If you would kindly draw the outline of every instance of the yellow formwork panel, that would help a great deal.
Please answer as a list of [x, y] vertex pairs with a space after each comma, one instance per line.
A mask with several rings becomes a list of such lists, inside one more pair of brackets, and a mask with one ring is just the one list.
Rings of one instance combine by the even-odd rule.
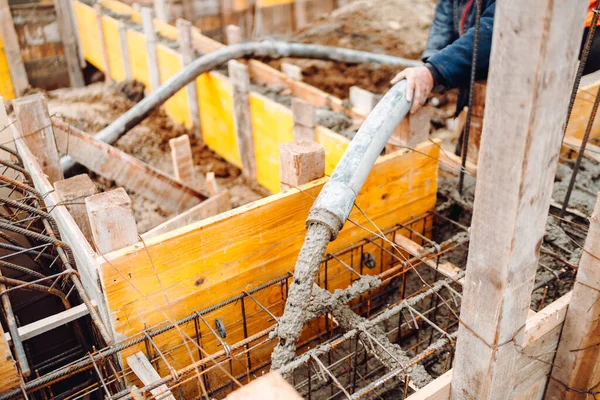
[[131, 30], [127, 30], [127, 42], [131, 69], [133, 78], [138, 81], [143, 83], [148, 90], [150, 90], [150, 84], [147, 60], [146, 41], [143, 33]]
[[117, 81], [122, 81], [126, 79], [124, 61], [122, 56], [122, 52], [118, 21], [111, 17], [104, 15], [102, 19], [104, 37], [107, 49], [107, 53], [111, 78]]
[[274, 102], [267, 98], [259, 94], [252, 92], [250, 95], [250, 104], [252, 119], [253, 137], [255, 150], [256, 168], [256, 181], [272, 192], [276, 193], [280, 191], [279, 150], [279, 145], [293, 141], [293, 117], [291, 111], [284, 106]]
[[325, 165], [325, 174], [330, 175], [333, 171], [346, 150], [350, 142], [348, 139], [322, 126], [318, 126], [316, 129], [316, 141], [324, 147], [326, 156]]
[[9, 68], [1, 36], [0, 37], [0, 96], [5, 100], [11, 100], [15, 98], [15, 94], [14, 89], [12, 82]]
[[85, 59], [91, 64], [103, 72], [104, 68], [102, 56], [102, 52], [98, 26], [94, 9], [78, 1], [74, 1], [73, 4], [74, 8], [74, 12], [81, 41], [81, 46]]
[[[188, 128], [192, 126], [186, 88], [180, 90], [165, 103], [164, 107], [168, 116], [178, 123], [183, 124]], [[182, 61], [179, 53], [159, 43], [157, 50], [161, 82], [165, 82], [174, 75], [182, 70]]]
[[203, 138], [205, 143], [213, 150], [229, 162], [239, 167], [242, 167], [241, 159], [238, 150], [233, 113], [233, 102], [232, 87], [228, 79], [224, 76], [215, 72], [203, 74], [196, 80]]

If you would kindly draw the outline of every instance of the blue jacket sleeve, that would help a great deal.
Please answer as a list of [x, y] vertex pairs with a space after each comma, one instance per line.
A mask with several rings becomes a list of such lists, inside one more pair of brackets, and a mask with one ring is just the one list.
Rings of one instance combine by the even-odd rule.
[[[431, 64], [437, 69], [444, 79], [443, 83], [447, 88], [464, 87], [468, 86], [470, 79], [474, 40], [475, 27], [471, 27], [467, 32], [453, 43], [449, 45], [427, 60]], [[491, 50], [492, 39], [495, 8], [495, 2], [491, 2], [484, 10], [481, 16], [481, 23], [479, 41], [479, 48], [476, 73], [478, 79], [486, 77], [489, 66], [489, 61]]]
[[428, 39], [421, 60], [426, 61], [432, 56], [436, 54], [455, 40], [453, 25], [453, 4], [452, 0], [439, 0], [436, 8], [434, 18], [429, 33]]

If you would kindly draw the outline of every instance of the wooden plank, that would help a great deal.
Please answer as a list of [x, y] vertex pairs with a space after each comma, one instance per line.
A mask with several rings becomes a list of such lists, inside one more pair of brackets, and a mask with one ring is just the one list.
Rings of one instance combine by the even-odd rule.
[[74, 24], [74, 18], [70, 4], [71, 0], [54, 0], [55, 10], [57, 17], [58, 26], [64, 50], [64, 55], [67, 62], [67, 66], [70, 84], [73, 87], [83, 87], [85, 84], [80, 65], [80, 61], [78, 45], [78, 38]]
[[547, 399], [578, 399], [585, 400], [590, 394], [597, 391], [597, 386], [600, 379], [600, 371], [597, 366], [600, 360], [600, 350], [598, 346], [600, 342], [600, 326], [598, 322], [600, 318], [600, 261], [597, 257], [600, 252], [600, 200], [597, 199], [594, 211], [590, 219], [590, 226], [580, 262], [572, 297], [568, 310], [559, 345], [547, 392]]
[[157, 202], [166, 209], [177, 212], [181, 212], [201, 202], [206, 196], [187, 186], [173, 179], [166, 174], [108, 144], [99, 141], [79, 130], [57, 119], [52, 119], [57, 144], [61, 154], [67, 154], [80, 164], [106, 178], [113, 180], [122, 187], [127, 188]]
[[208, 172], [206, 175], [206, 183], [208, 188], [209, 194], [211, 197], [216, 195], [221, 192], [218, 184], [216, 180], [215, 173], [213, 172]]
[[[179, 37], [180, 50], [182, 57], [183, 67], [189, 65], [195, 58], [195, 52], [192, 45], [192, 23], [183, 19], [177, 19], [178, 39]], [[195, 138], [202, 139], [199, 106], [196, 82], [194, 81], [186, 86], [187, 95], [187, 99], [190, 115]]]
[[159, 87], [161, 82], [160, 75], [157, 51], [157, 41], [153, 21], [153, 10], [147, 7], [143, 7], [141, 11], [144, 36], [145, 36], [146, 46], [147, 63], [149, 76], [150, 88], [149, 86], [150, 91], [154, 91]]
[[92, 234], [85, 204], [85, 198], [97, 193], [97, 189], [95, 185], [87, 174], [81, 174], [67, 179], [55, 182], [54, 185], [56, 192], [71, 214], [79, 227], [82, 233], [91, 244], [92, 242]]
[[[133, 355], [126, 358], [129, 366], [138, 378], [146, 385], [148, 385], [160, 379], [161, 377], [144, 354], [145, 353], [138, 352]], [[154, 389], [151, 390], [152, 395], [158, 398], [166, 400], [175, 400], [175, 398], [165, 384], [163, 384]]]
[[225, 190], [212, 196], [206, 200], [190, 209], [183, 212], [150, 230], [142, 235], [143, 240], [147, 240], [175, 230], [230, 210], [232, 208], [229, 191]]
[[53, 129], [49, 114], [45, 97], [41, 94], [37, 94], [17, 99], [13, 102], [14, 110], [23, 139], [33, 154], [34, 154], [51, 183], [61, 180], [64, 178], [55, 140]]
[[243, 64], [234, 60], [229, 60], [228, 65], [230, 78], [233, 90], [233, 98], [235, 127], [238, 149], [243, 165], [242, 171], [245, 176], [254, 179], [256, 175], [256, 163], [251, 113], [250, 108], [249, 89], [250, 81], [247, 67]]
[[415, 393], [408, 397], [407, 400], [448, 400], [450, 396], [450, 385], [452, 377], [452, 370], [450, 370], [445, 373], [428, 384], [424, 387], [420, 389]]
[[[281, 276], [293, 268], [295, 258], [304, 238], [305, 231], [304, 222], [313, 201], [327, 178], [301, 186], [301, 190], [293, 189], [158, 237], [145, 241], [147, 252], [139, 244], [106, 256], [103, 280], [107, 283], [106, 293], [110, 299], [120, 334], [129, 334], [143, 329], [143, 323], [150, 324], [164, 320], [163, 310], [170, 306], [174, 316], [184, 315], [191, 309], [199, 309], [238, 293], [249, 285], [256, 285]], [[380, 158], [357, 200], [357, 204], [379, 226], [384, 227], [413, 218], [432, 208], [435, 203], [438, 147], [430, 142], [418, 147], [419, 152], [400, 152]], [[329, 251], [344, 248], [370, 233], [349, 223], [330, 246]], [[370, 224], [360, 212], [354, 211], [350, 218], [361, 225]], [[133, 283], [141, 292], [130, 290]], [[338, 283], [347, 285], [346, 281]]]
[[201, 186], [201, 182], [195, 171], [194, 166], [190, 141], [189, 136], [186, 134], [179, 137], [168, 140], [171, 150], [171, 154], [174, 172], [175, 172], [175, 179], [192, 188], [200, 190]]
[[19, 44], [8, 2], [8, 0], [0, 0], [0, 39], [4, 47], [4, 51], [8, 65], [13, 88], [16, 96], [18, 97], [23, 95], [24, 91], [28, 88], [29, 84], [26, 71], [23, 62], [20, 51]]
[[[600, 78], [597, 78], [596, 81], [588, 83], [586, 82], [582, 82], [579, 89], [574, 103], [573, 108], [567, 129], [566, 135], [580, 139], [583, 138], [591, 113], [592, 108], [596, 94], [600, 85]], [[600, 137], [600, 117], [597, 115], [594, 121], [590, 135], [591, 138], [596, 138]]]
[[[69, 309], [20, 327], [18, 328], [19, 338], [23, 341], [36, 337], [57, 327], [62, 326], [89, 314], [86, 304], [81, 304]], [[8, 332], [4, 334], [4, 339], [9, 343], [13, 340]], [[92, 304], [96, 306], [95, 301], [92, 300]]]
[[98, 36], [101, 55], [102, 65], [102, 70], [105, 75], [105, 80], [109, 82], [113, 80], [111, 72], [110, 67], [107, 44], [104, 33], [103, 22], [102, 8], [99, 4], [95, 4], [94, 9], [96, 18], [97, 32], [97, 36]]
[[5, 391], [17, 387], [21, 384], [21, 376], [17, 368], [17, 366], [12, 356], [11, 349], [1, 326], [0, 327], [0, 375], [3, 379], [0, 379], [0, 391]]
[[[506, 399], [519, 378], [514, 367], [519, 355], [517, 344], [521, 339], [529, 308], [539, 254], [538, 249], [544, 234], [552, 187], [569, 99], [563, 95], [569, 92], [576, 68], [578, 47], [581, 39], [582, 23], [587, 4], [585, 0], [567, 3], [548, 0], [507, 0], [497, 4], [495, 19], [503, 22], [495, 25], [487, 95], [486, 120], [480, 154], [466, 279], [464, 285], [451, 394], [451, 399]], [[539, 10], [544, 10], [542, 19]]]

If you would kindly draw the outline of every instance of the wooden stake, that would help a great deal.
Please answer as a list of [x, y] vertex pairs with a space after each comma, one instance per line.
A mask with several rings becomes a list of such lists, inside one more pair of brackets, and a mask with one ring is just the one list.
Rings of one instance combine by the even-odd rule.
[[368, 115], [372, 110], [378, 102], [377, 97], [374, 93], [356, 86], [350, 87], [349, 98], [351, 105], [364, 115]]
[[256, 172], [256, 164], [251, 121], [249, 94], [250, 79], [247, 66], [235, 60], [228, 61], [229, 74], [233, 90], [234, 116], [236, 133], [238, 145], [238, 149], [243, 165], [242, 172], [245, 176], [254, 179]]
[[160, 73], [158, 60], [156, 34], [153, 23], [153, 14], [152, 9], [143, 6], [141, 11], [143, 28], [146, 42], [147, 60], [150, 85], [150, 91], [156, 90], [160, 85]]
[[293, 130], [293, 135], [295, 140], [304, 141], [316, 141], [316, 122], [315, 109], [313, 105], [298, 98], [293, 97], [292, 100], [292, 111], [294, 123]]
[[127, 81], [133, 80], [133, 76], [129, 54], [129, 51], [127, 37], [127, 27], [123, 21], [119, 21], [119, 33], [121, 49], [121, 53], [122, 55], [125, 73], [125, 77]]
[[58, 26], [62, 41], [66, 60], [70, 83], [71, 87], [83, 87], [85, 84], [80, 64], [78, 45], [78, 38], [74, 24], [74, 17], [71, 13], [72, 9], [69, 5], [70, 0], [54, 0], [55, 9], [57, 17]]
[[226, 41], [228, 45], [229, 45], [241, 43], [243, 41], [242, 36], [241, 28], [237, 26], [233, 25], [228, 25], [225, 27]]
[[56, 191], [61, 200], [66, 206], [68, 210], [83, 234], [90, 244], [93, 242], [92, 234], [85, 204], [85, 198], [93, 195], [97, 193], [97, 189], [95, 185], [87, 174], [81, 174], [67, 179], [55, 182], [54, 185]]
[[169, 16], [168, 7], [165, 0], [153, 0], [154, 10], [154, 15], [155, 13], [157, 19], [160, 21], [168, 23], [169, 21]]
[[539, 247], [543, 239], [562, 134], [566, 121], [567, 95], [573, 82], [587, 1], [561, 2], [550, 0], [503, 0], [496, 8], [488, 90], [486, 118], [481, 149], [466, 277], [464, 287], [450, 399], [511, 399], [517, 378], [515, 366], [519, 357], [539, 255]]
[[598, 322], [600, 318], [600, 261], [598, 257], [600, 253], [600, 196], [596, 202], [595, 208], [590, 221], [590, 226], [576, 277], [575, 285], [567, 313], [552, 372], [552, 376], [547, 389], [546, 399], [556, 399], [583, 400], [593, 397], [588, 394], [597, 391], [597, 385], [600, 380], [600, 371], [597, 367], [600, 363], [600, 350], [597, 345], [600, 341], [600, 326]]
[[305, 0], [294, 0], [293, 2], [295, 21], [295, 29], [297, 30], [301, 29], [306, 26], [308, 22], [307, 19], [307, 8]]
[[[193, 47], [192, 34], [192, 23], [183, 19], [177, 19], [177, 27], [180, 46], [180, 50], [184, 67], [190, 64], [195, 58], [195, 51]], [[186, 86], [189, 108], [193, 131], [196, 138], [202, 139], [200, 115], [197, 88], [195, 80]]]
[[42, 94], [37, 94], [17, 99], [13, 102], [14, 110], [22, 137], [30, 150], [34, 155], [51, 183], [64, 179], [56, 144], [52, 124], [48, 112], [47, 103], [45, 98]]
[[131, 207], [131, 200], [123, 188], [118, 188], [110, 191], [97, 194], [86, 198], [85, 202], [91, 229], [94, 245], [100, 254], [106, 254], [138, 242], [138, 234], [136, 224]]
[[295, 141], [281, 145], [279, 148], [280, 154], [280, 168], [281, 192], [323, 177], [325, 170], [325, 151], [323, 146], [315, 142], [307, 141], [299, 141]]
[[0, 0], [0, 36], [2, 40], [14, 91], [17, 97], [22, 96], [24, 92], [29, 86], [28, 79], [21, 54], [18, 40], [8, 2], [7, 0]]
[[206, 182], [210, 196], [214, 196], [220, 193], [220, 188], [216, 180], [215, 173], [213, 172], [208, 172], [206, 175]]
[[109, 63], [107, 45], [104, 33], [103, 25], [102, 20], [102, 8], [100, 4], [96, 3], [94, 7], [99, 38], [101, 50], [105, 79], [108, 83], [113, 81]]
[[179, 137], [168, 140], [171, 148], [171, 154], [173, 165], [175, 178], [182, 183], [199, 191], [201, 185], [200, 181], [195, 173], [191, 146], [189, 136], [186, 134]]
[[395, 151], [402, 148], [411, 148], [420, 143], [428, 139], [430, 130], [433, 108], [426, 106], [420, 108], [415, 114], [409, 115], [402, 120], [393, 134], [386, 146], [386, 151], [389, 152]]

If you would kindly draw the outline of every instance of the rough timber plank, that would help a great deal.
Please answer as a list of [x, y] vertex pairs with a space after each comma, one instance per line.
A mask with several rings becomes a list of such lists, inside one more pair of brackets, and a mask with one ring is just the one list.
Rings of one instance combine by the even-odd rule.
[[[126, 358], [129, 366], [140, 380], [146, 385], [148, 385], [160, 379], [161, 377], [144, 354], [143, 352], [138, 352]], [[163, 384], [151, 391], [152, 395], [163, 400], [175, 400], [175, 398], [169, 390], [166, 385]]]
[[61, 154], [69, 154], [75, 160], [89, 169], [108, 179], [113, 180], [122, 186], [158, 202], [166, 209], [178, 212], [183, 211], [201, 202], [206, 196], [187, 186], [173, 179], [168, 175], [133, 157], [107, 144], [94, 139], [85, 133], [57, 119], [52, 119], [58, 149]]
[[497, 4], [494, 32], [484, 129], [481, 146], [467, 272], [465, 279], [451, 391], [451, 399], [506, 399], [521, 377], [515, 370], [515, 363], [519, 358], [518, 346], [527, 317], [539, 253], [539, 244], [543, 237], [551, 196], [551, 191], [566, 115], [569, 88], [573, 80], [587, 1], [568, 2], [506, 0]]
[[14, 24], [8, 2], [7, 0], [0, 0], [0, 39], [5, 56], [4, 60], [8, 63], [8, 70], [10, 77], [10, 81], [5, 81], [10, 83], [13, 88], [15, 96], [21, 96], [29, 85], [28, 79], [19, 48], [19, 44], [17, 35], [15, 31]]
[[[293, 189], [190, 226], [184, 229], [148, 240], [144, 250], [141, 244], [107, 255], [104, 271], [106, 289], [120, 334], [128, 334], [141, 331], [144, 325], [162, 321], [167, 306], [176, 316], [213, 304], [241, 291], [280, 276], [291, 270], [304, 236], [304, 221], [315, 196], [328, 178], [324, 178], [304, 186], [302, 191]], [[381, 227], [407, 220], [432, 208], [435, 202], [438, 146], [429, 143], [418, 146], [426, 155], [400, 152], [379, 159], [356, 203]], [[363, 238], [369, 233], [349, 223], [342, 231], [338, 239], [330, 245], [330, 252], [342, 248]], [[350, 217], [361, 225], [369, 222], [356, 210]], [[130, 289], [133, 284], [143, 295]]]
[[3, 379], [0, 379], [0, 392], [20, 386], [21, 380], [20, 375], [15, 362], [12, 356], [11, 350], [3, 330], [0, 325], [0, 375]]
[[600, 349], [597, 345], [600, 341], [600, 326], [598, 322], [600, 318], [600, 262], [597, 257], [600, 253], [600, 202], [598, 199], [593, 214], [590, 219], [590, 227], [580, 262], [572, 297], [567, 314], [549, 384], [546, 399], [557, 399], [584, 400], [588, 398], [589, 394], [597, 391], [600, 378], [600, 373], [598, 366], [600, 359]]
[[[594, 100], [600, 84], [600, 76], [597, 76], [597, 80], [594, 82], [585, 84], [583, 80], [577, 95], [567, 129], [566, 135], [581, 139], [582, 139], [589, 119]], [[596, 115], [590, 136], [592, 138], [596, 138], [600, 137], [600, 116]]]

